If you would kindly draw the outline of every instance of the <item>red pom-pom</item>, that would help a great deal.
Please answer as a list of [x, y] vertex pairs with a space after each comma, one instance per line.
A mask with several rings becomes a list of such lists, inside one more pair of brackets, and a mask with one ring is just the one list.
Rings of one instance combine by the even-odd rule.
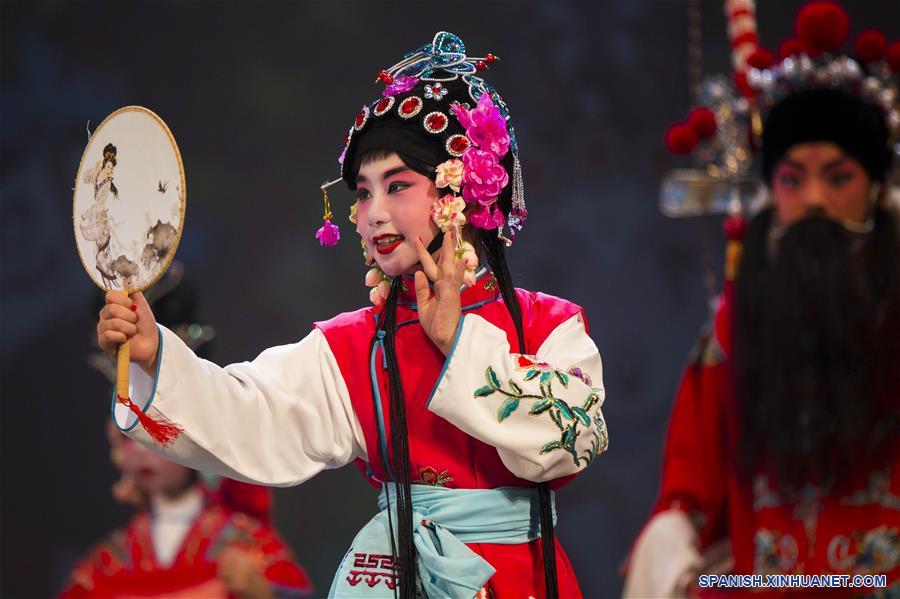
[[774, 57], [772, 53], [763, 47], [759, 47], [748, 57], [747, 62], [748, 65], [757, 69], [766, 69], [774, 64]]
[[748, 83], [746, 72], [735, 72], [733, 76], [733, 81], [736, 88], [742, 96], [749, 98], [756, 96], [756, 92]]
[[741, 241], [743, 238], [746, 231], [747, 225], [746, 219], [741, 214], [735, 214], [727, 217], [724, 223], [723, 229], [726, 237], [729, 241]]
[[689, 114], [687, 120], [687, 124], [693, 131], [699, 140], [705, 140], [716, 134], [717, 126], [715, 115], [709, 108], [703, 107], [699, 107], [692, 110]]
[[859, 33], [855, 40], [854, 47], [855, 53], [860, 62], [867, 63], [879, 60], [884, 56], [887, 46], [887, 42], [884, 34], [877, 30], [873, 29], [869, 29]]
[[885, 55], [886, 60], [891, 69], [896, 73], [900, 73], [900, 40], [891, 43], [887, 48]]
[[685, 123], [674, 123], [668, 128], [665, 134], [665, 143], [667, 148], [671, 153], [680, 155], [690, 153], [696, 145], [698, 141], [697, 135], [690, 126]]
[[795, 38], [791, 38], [783, 41], [779, 48], [779, 59], [783, 60], [788, 57], [800, 55], [803, 51], [803, 46], [799, 39]]
[[819, 0], [808, 3], [798, 13], [795, 25], [795, 30], [807, 53], [813, 57], [827, 51], [832, 51], [840, 47], [847, 39], [849, 32], [849, 19], [845, 10], [838, 4], [830, 0]]

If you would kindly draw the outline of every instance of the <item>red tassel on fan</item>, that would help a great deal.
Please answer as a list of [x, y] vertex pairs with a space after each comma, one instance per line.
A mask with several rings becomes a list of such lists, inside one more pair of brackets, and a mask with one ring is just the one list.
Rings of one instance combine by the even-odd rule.
[[164, 447], [172, 444], [177, 437], [183, 432], [183, 428], [171, 422], [155, 420], [145, 413], [128, 398], [117, 395], [117, 401], [128, 407], [138, 418], [142, 426], [148, 434], [155, 442]]

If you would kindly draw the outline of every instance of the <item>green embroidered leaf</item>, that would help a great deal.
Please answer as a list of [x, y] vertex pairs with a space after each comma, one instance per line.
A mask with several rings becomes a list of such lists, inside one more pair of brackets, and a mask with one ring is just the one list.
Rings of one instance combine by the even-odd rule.
[[495, 389], [499, 389], [501, 386], [499, 379], [493, 368], [489, 366], [486, 371], [485, 374], [488, 385]]
[[593, 407], [599, 400], [599, 397], [595, 393], [591, 393], [585, 401], [582, 407], [582, 409], [586, 411]]
[[535, 402], [529, 412], [529, 414], [534, 415], [538, 415], [543, 413], [549, 410], [553, 405], [552, 399], [545, 399], [543, 400], [539, 400]]
[[558, 399], [553, 398], [554, 405], [565, 418], [569, 420], [573, 420], [574, 416], [572, 410], [565, 401]]
[[522, 395], [523, 394], [523, 390], [512, 380], [510, 380], [509, 383], [510, 387], [513, 391], [514, 393], [518, 395]]
[[562, 448], [562, 444], [558, 441], [549, 442], [542, 446], [539, 452], [542, 455], [551, 451]]
[[563, 386], [564, 388], [568, 387], [569, 380], [569, 376], [565, 373], [559, 370], [555, 370], [554, 373], [556, 377]]
[[567, 428], [563, 433], [561, 442], [562, 446], [567, 448], [574, 445], [575, 440], [576, 436], [573, 428]]
[[500, 407], [497, 414], [498, 418], [498, 422], [502, 422], [514, 412], [517, 408], [520, 402], [519, 398], [507, 398], [504, 402]]
[[535, 378], [540, 374], [540, 371], [534, 369], [530, 369], [526, 374], [524, 378], [525, 381], [529, 381], [534, 379]]
[[585, 426], [591, 426], [591, 419], [583, 409], [579, 407], [571, 407], [571, 410], [579, 421]]
[[491, 395], [495, 393], [496, 389], [489, 386], [485, 386], [478, 389], [474, 392], [474, 397], [486, 397]]
[[550, 397], [551, 395], [549, 388], [545, 385], [540, 383], [539, 387], [541, 392], [542, 397]]
[[551, 418], [557, 426], [558, 428], [562, 429], [563, 427], [562, 425], [560, 416], [558, 411], [551, 410], [549, 413], [550, 413]]
[[550, 372], [545, 372], [541, 374], [540, 381], [541, 384], [547, 384], [551, 379], [554, 373]]

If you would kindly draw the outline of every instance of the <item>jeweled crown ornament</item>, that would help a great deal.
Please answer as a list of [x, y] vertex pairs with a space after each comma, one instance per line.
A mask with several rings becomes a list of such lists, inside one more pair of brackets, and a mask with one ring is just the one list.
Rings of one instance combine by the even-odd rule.
[[[755, 26], [737, 35], [752, 43], [743, 53], [743, 68], [736, 62], [733, 83], [718, 75], [700, 84], [696, 107], [684, 122], [672, 124], [666, 132], [665, 144], [673, 154], [692, 154], [697, 170], [677, 170], [667, 175], [662, 184], [661, 205], [664, 213], [674, 216], [708, 213], [730, 213], [744, 209], [763, 189], [762, 182], [750, 174], [754, 148], [759, 148], [765, 116], [770, 109], [787, 97], [809, 90], [838, 90], [879, 107], [884, 113], [894, 154], [893, 179], [897, 182], [900, 148], [896, 143], [900, 129], [900, 108], [897, 101], [898, 77], [900, 70], [900, 40], [889, 45], [881, 32], [870, 28], [858, 34], [854, 46], [855, 58], [838, 52], [849, 36], [849, 20], [843, 8], [832, 0], [818, 0], [807, 4], [799, 11], [795, 24], [796, 37], [781, 43], [778, 59], [769, 51], [756, 43]], [[752, 9], [751, 0], [727, 2], [733, 10], [741, 9], [740, 16], [746, 24], [748, 6]]]

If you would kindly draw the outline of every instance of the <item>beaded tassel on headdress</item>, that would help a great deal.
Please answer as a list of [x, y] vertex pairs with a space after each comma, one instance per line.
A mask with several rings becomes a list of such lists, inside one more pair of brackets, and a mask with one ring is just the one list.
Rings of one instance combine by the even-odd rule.
[[330, 203], [327, 193], [327, 188], [343, 180], [339, 178], [333, 181], [324, 183], [320, 188], [323, 194], [324, 210], [323, 218], [324, 222], [323, 226], [317, 231], [316, 236], [322, 246], [335, 246], [340, 239], [340, 232], [338, 226], [332, 223], [333, 214], [331, 210]]
[[511, 240], [515, 240], [517, 234], [523, 227], [528, 215], [524, 199], [524, 188], [520, 162], [517, 152], [514, 156], [514, 161], [512, 183], [512, 206], [507, 220], [507, 224], [509, 228]]

